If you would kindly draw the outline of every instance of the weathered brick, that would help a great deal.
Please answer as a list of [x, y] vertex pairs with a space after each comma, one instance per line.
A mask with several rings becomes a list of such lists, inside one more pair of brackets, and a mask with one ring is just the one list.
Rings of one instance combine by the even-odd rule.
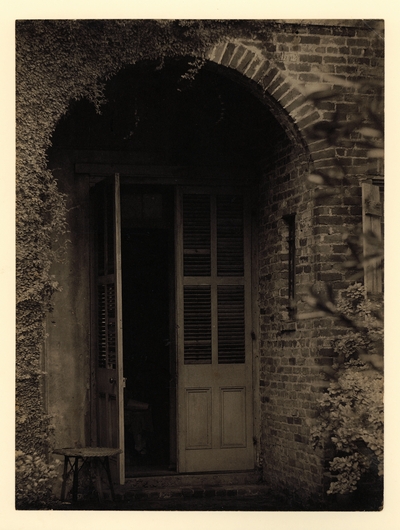
[[314, 55], [300, 54], [299, 58], [300, 62], [313, 63], [321, 64], [322, 62], [322, 57], [319, 55]]
[[331, 63], [337, 64], [341, 64], [346, 63], [347, 60], [346, 57], [340, 56], [327, 56], [323, 57], [323, 62], [326, 63], [333, 64]]
[[370, 41], [369, 39], [359, 38], [348, 38], [347, 41], [347, 45], [350, 46], [367, 47], [370, 45]]
[[316, 36], [301, 36], [300, 39], [300, 43], [305, 44], [316, 44], [316, 45], [320, 44], [321, 38], [322, 37]]
[[310, 72], [311, 68], [311, 65], [307, 63], [301, 63], [303, 64], [297, 63], [289, 63], [288, 68], [289, 71], [300, 72]]
[[300, 82], [301, 81], [315, 83], [320, 81], [321, 77], [319, 74], [309, 73], [303, 73], [299, 75]]

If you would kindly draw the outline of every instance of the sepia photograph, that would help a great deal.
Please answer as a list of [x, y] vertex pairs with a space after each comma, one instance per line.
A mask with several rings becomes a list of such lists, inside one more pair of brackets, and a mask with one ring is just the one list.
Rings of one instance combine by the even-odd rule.
[[139, 512], [381, 512], [384, 508], [384, 197], [384, 81], [385, 23], [383, 19], [155, 18], [26, 18], [15, 19], [16, 226], [15, 505], [16, 512], [132, 511]]

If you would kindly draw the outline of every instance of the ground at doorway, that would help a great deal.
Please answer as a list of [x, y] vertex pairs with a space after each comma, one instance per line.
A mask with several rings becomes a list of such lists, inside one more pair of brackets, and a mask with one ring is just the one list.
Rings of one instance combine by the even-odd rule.
[[270, 490], [263, 485], [256, 486], [191, 488], [173, 489], [166, 489], [158, 491], [136, 491], [133, 495], [117, 496], [116, 501], [106, 500], [102, 503], [86, 500], [80, 500], [76, 503], [63, 503], [53, 507], [54, 510], [110, 510], [119, 511], [123, 510], [130, 511], [290, 511], [303, 509], [295, 505], [288, 499], [272, 494]]
[[329, 504], [310, 505], [303, 504], [297, 499], [288, 494], [278, 494], [263, 484], [243, 486], [229, 486], [198, 488], [169, 489], [145, 491], [136, 491], [134, 495], [124, 495], [118, 494], [115, 502], [107, 499], [100, 503], [96, 500], [90, 499], [80, 499], [75, 503], [68, 502], [56, 503], [47, 509], [59, 511], [199, 511], [205, 512], [216, 511], [233, 512], [237, 511], [250, 512], [258, 512], [267, 511], [271, 512], [332, 511], [365, 511], [366, 508], [353, 503], [334, 502]]

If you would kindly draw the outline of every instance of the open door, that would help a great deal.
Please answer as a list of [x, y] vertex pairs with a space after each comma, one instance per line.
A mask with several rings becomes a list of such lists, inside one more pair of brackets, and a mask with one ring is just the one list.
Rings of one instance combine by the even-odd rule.
[[[95, 349], [96, 393], [97, 409], [96, 413], [97, 425], [97, 446], [119, 448], [124, 451], [124, 434], [123, 393], [124, 392], [122, 338], [121, 254], [120, 187], [119, 176], [117, 173], [113, 178], [104, 180], [96, 185], [94, 191], [94, 212], [96, 221], [96, 254], [95, 273], [96, 324], [97, 332], [94, 337]], [[124, 454], [122, 453], [111, 464], [111, 471], [114, 479], [123, 485], [125, 479], [124, 470]]]
[[254, 468], [252, 404], [251, 264], [249, 203], [242, 189], [182, 187], [177, 191], [176, 240], [176, 304], [178, 371], [178, 472], [249, 470]]

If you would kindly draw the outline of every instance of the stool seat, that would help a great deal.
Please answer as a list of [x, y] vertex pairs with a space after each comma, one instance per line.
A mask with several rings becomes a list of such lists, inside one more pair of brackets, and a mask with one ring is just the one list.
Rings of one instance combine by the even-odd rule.
[[54, 449], [53, 453], [70, 457], [76, 457], [76, 456], [85, 458], [88, 457], [106, 457], [115, 456], [118, 454], [122, 453], [122, 450], [117, 448], [97, 447], [85, 447], [81, 448], [64, 448]]
[[[63, 481], [61, 493], [61, 501], [65, 501], [66, 486], [69, 475], [73, 472], [73, 481], [72, 494], [73, 502], [77, 502], [78, 488], [78, 482], [79, 472], [84, 465], [94, 465], [96, 472], [96, 482], [100, 500], [103, 500], [100, 471], [102, 466], [106, 472], [112, 497], [115, 502], [114, 492], [109, 465], [109, 458], [122, 453], [122, 450], [118, 448], [100, 447], [81, 447], [79, 448], [58, 448], [53, 450], [53, 453], [64, 456], [64, 464]], [[79, 468], [79, 459], [83, 461]], [[70, 469], [68, 471], [68, 465]]]

